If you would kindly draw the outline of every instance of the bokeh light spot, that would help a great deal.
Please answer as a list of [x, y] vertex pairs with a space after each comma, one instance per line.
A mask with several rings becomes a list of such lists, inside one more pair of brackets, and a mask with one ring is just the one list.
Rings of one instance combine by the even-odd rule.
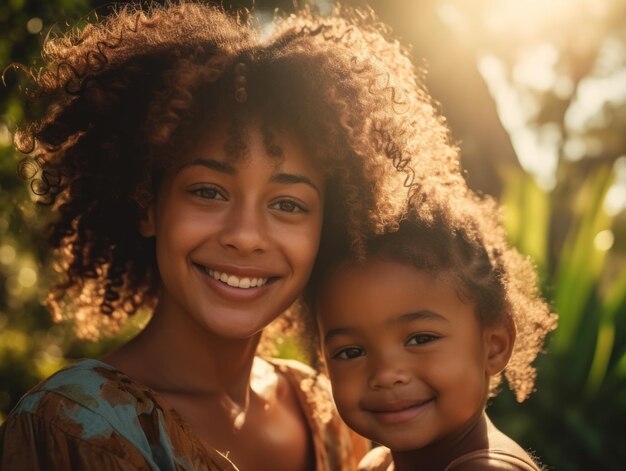
[[11, 144], [11, 140], [12, 138], [11, 133], [6, 125], [7, 124], [2, 123], [1, 125], [0, 123], [0, 146], [6, 147], [10, 145]]
[[0, 264], [6, 265], [10, 265], [15, 262], [16, 256], [16, 252], [13, 246], [7, 244], [3, 244], [5, 245], [0, 246]]
[[37, 272], [33, 268], [29, 267], [22, 267], [19, 272], [18, 276], [18, 280], [19, 284], [25, 288], [29, 288], [35, 285], [37, 281]]
[[613, 246], [614, 240], [614, 233], [610, 230], [604, 230], [597, 233], [594, 239], [594, 244], [597, 250], [602, 251], [607, 251]]
[[37, 17], [33, 17], [27, 22], [26, 27], [28, 32], [32, 34], [36, 34], [40, 32], [43, 28], [43, 23], [42, 19]]

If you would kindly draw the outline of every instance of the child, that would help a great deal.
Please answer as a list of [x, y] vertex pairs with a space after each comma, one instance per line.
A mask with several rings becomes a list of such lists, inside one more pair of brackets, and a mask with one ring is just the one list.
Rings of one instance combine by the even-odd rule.
[[337, 8], [325, 18], [304, 10], [259, 29], [217, 7], [179, 1], [143, 10], [127, 6], [98, 22], [46, 41], [34, 95], [46, 114], [16, 134], [17, 147], [28, 154], [20, 170], [42, 202], [55, 210], [50, 236], [61, 278], [46, 300], [56, 319], [72, 319], [83, 337], [95, 338], [101, 330], [113, 330], [140, 309], [152, 311], [151, 321], [137, 337], [100, 359], [84, 360], [56, 374], [27, 393], [0, 428], [0, 469], [193, 469], [350, 470], [364, 453], [364, 440], [347, 431], [335, 412], [323, 379], [299, 362], [264, 359], [256, 354], [263, 330], [298, 298], [315, 262], [332, 247], [361, 253], [364, 239], [397, 217], [417, 175], [452, 187], [460, 181], [455, 150], [448, 145], [447, 132], [420, 86], [407, 55], [369, 13]]
[[356, 432], [388, 448], [376, 448], [361, 462], [359, 470], [539, 470], [538, 466], [522, 448], [493, 425], [485, 413], [486, 400], [494, 395], [503, 373], [519, 401], [523, 401], [532, 391], [536, 373], [530, 364], [541, 348], [545, 335], [555, 327], [555, 317], [538, 295], [535, 275], [529, 262], [507, 246], [503, 232], [493, 219], [494, 206], [467, 194], [465, 198], [450, 199], [447, 206], [415, 209], [397, 230], [375, 238], [367, 245], [365, 262], [345, 259], [331, 267], [312, 286], [317, 295], [314, 307], [318, 319], [323, 353], [331, 381], [334, 399], [342, 419]]

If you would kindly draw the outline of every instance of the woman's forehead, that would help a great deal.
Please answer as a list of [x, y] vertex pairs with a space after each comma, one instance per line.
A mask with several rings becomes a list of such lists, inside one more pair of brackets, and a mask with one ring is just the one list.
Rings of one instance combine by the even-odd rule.
[[189, 150], [179, 157], [173, 167], [176, 172], [195, 163], [199, 162], [215, 169], [231, 173], [236, 173], [238, 169], [248, 166], [252, 161], [265, 160], [272, 166], [275, 172], [284, 172], [290, 174], [302, 174], [315, 181], [317, 186], [321, 186], [324, 179], [323, 172], [316, 163], [301, 140], [295, 132], [285, 128], [271, 128], [259, 120], [251, 120], [238, 124], [234, 129], [231, 122], [226, 121], [221, 122], [214, 126], [206, 128], [204, 132], [199, 133], [194, 142], [189, 145]]

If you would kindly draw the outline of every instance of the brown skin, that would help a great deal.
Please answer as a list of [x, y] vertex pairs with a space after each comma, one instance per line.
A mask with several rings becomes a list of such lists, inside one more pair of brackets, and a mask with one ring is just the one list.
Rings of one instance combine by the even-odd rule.
[[[187, 421], [203, 443], [224, 453], [242, 470], [265, 468], [278, 471], [300, 471], [314, 468], [313, 449], [309, 429], [295, 396], [286, 379], [255, 354], [261, 331], [296, 299], [307, 280], [317, 252], [323, 216], [324, 182], [293, 135], [284, 132], [278, 136], [284, 155], [279, 161], [268, 157], [257, 124], [249, 125], [248, 153], [242, 161], [230, 162], [224, 148], [224, 129], [213, 130], [164, 180], [154, 205], [150, 207], [140, 229], [143, 236], [156, 238], [157, 258], [162, 281], [158, 305], [149, 324], [135, 339], [102, 359], [158, 392]], [[266, 283], [252, 288], [230, 286], [214, 278], [214, 270], [238, 277], [235, 283]]]
[[[527, 457], [527, 453], [515, 442], [496, 428], [484, 412], [479, 419], [452, 440], [442, 445], [448, 450], [438, 451], [434, 447], [430, 450], [438, 454], [449, 452], [450, 445], [454, 445], [454, 458], [475, 450], [490, 449], [506, 450], [510, 453], [520, 457]], [[416, 470], [416, 459], [423, 459], [409, 454], [395, 453], [389, 454], [387, 449], [380, 447], [369, 453], [360, 463], [359, 470], [376, 471], [389, 471]], [[481, 459], [460, 464], [451, 469], [455, 471], [519, 471], [516, 467], [510, 464]], [[435, 470], [442, 471], [452, 459], [439, 454], [440, 459], [433, 461], [420, 461], [419, 470]]]
[[484, 411], [489, 389], [489, 378], [502, 370], [510, 357], [515, 337], [514, 331], [503, 322], [490, 326], [482, 326], [476, 316], [474, 301], [459, 296], [458, 287], [450, 273], [434, 275], [401, 263], [373, 259], [361, 266], [348, 263], [339, 266], [325, 281], [319, 302], [318, 317], [324, 353], [337, 406], [342, 417], [350, 427], [362, 435], [391, 449], [396, 470], [442, 471], [453, 459], [475, 450], [488, 448], [496, 442], [505, 450], [526, 455], [521, 448], [490, 424]]

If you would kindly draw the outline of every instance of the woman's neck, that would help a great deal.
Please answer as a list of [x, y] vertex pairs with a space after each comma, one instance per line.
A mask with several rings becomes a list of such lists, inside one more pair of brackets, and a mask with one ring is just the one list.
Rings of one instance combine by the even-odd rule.
[[423, 471], [443, 471], [448, 464], [457, 458], [473, 451], [489, 447], [488, 430], [488, 419], [483, 410], [474, 419], [467, 423], [465, 427], [423, 448], [401, 452], [392, 452], [395, 471], [403, 471], [419, 469]]
[[140, 382], [161, 393], [172, 395], [201, 396], [225, 396], [235, 403], [244, 405], [249, 394], [251, 371], [260, 334], [246, 339], [227, 339], [218, 337], [202, 327], [189, 316], [179, 313], [172, 314], [169, 306], [159, 303], [149, 323], [136, 337], [113, 352], [103, 357], [103, 360]]

